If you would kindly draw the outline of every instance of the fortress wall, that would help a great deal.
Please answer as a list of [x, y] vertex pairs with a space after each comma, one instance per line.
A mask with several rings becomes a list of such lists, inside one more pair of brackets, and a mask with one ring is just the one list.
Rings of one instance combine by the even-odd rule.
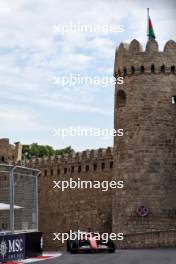
[[164, 231], [153, 231], [149, 232], [133, 233], [126, 235], [125, 240], [122, 242], [118, 243], [118, 248], [123, 249], [132, 249], [137, 248], [135, 249], [152, 248], [175, 248], [176, 246], [176, 230], [166, 230]]
[[53, 189], [53, 180], [68, 180], [71, 178], [75, 180], [79, 179], [84, 180], [112, 181], [113, 161], [113, 152], [111, 148], [106, 149], [102, 149], [90, 151], [85, 151], [81, 153], [75, 153], [71, 155], [65, 155], [62, 157], [53, 157], [46, 159], [37, 159], [26, 163], [27, 166], [40, 169], [42, 173], [39, 178], [39, 229], [43, 232], [45, 249], [57, 250], [58, 248], [64, 246], [58, 241], [51, 241], [54, 237], [52, 234], [56, 232], [62, 233], [71, 230], [76, 230], [80, 229], [85, 231], [89, 228], [93, 228], [95, 231], [104, 232], [111, 232], [112, 218], [112, 197], [111, 190], [106, 191], [102, 191], [98, 189], [66, 189], [64, 192], [58, 189]]

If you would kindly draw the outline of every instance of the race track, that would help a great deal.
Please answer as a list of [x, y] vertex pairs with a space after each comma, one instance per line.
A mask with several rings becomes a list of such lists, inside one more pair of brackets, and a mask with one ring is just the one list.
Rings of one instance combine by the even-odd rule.
[[42, 261], [42, 263], [40, 264], [176, 264], [176, 249], [152, 249], [148, 250], [118, 250], [116, 253], [112, 254], [103, 253], [99, 254], [96, 253], [92, 254], [91, 253], [87, 254], [71, 254], [63, 252], [61, 252], [62, 256], [54, 259]]

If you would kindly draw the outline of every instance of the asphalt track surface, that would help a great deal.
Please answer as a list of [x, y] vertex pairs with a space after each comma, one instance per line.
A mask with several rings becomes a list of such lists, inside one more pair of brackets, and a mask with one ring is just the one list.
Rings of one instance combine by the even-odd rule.
[[42, 264], [97, 264], [176, 264], [176, 249], [152, 249], [148, 250], [119, 250], [115, 252], [117, 253], [103, 253], [73, 254], [62, 252], [62, 256], [54, 259], [42, 261]]

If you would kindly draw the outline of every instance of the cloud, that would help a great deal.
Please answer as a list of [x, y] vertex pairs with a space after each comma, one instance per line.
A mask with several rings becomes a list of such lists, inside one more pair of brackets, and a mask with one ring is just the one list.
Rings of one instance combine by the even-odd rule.
[[25, 109], [21, 110], [15, 109], [17, 108], [10, 106], [12, 105], [4, 105], [0, 107], [0, 111], [1, 129], [1, 133], [7, 133], [7, 131], [11, 133], [18, 132], [23, 132], [28, 131], [26, 132], [33, 131], [38, 131], [45, 130], [48, 128], [47, 127], [40, 123], [36, 115], [32, 115]]
[[[113, 86], [107, 88], [81, 85], [62, 87], [54, 86], [52, 82], [54, 76], [61, 76], [70, 73], [79, 73], [85, 75], [100, 76], [107, 75], [112, 76], [114, 59], [115, 48], [121, 41], [130, 40], [137, 37], [144, 45], [147, 39], [146, 34], [146, 8], [150, 7], [151, 16], [156, 34], [161, 48], [168, 39], [175, 38], [175, 1], [150, 1], [129, 0], [125, 1], [119, 0], [91, 0], [85, 1], [79, 0], [75, 1], [67, 0], [63, 1], [59, 0], [1, 0], [0, 7], [0, 24], [1, 28], [0, 37], [0, 99], [3, 103], [0, 114], [3, 121], [1, 124], [1, 131], [6, 132], [10, 127], [11, 121], [14, 125], [20, 119], [19, 129], [28, 129], [31, 131], [40, 128], [43, 124], [44, 120], [50, 120], [55, 115], [55, 111], [70, 112], [73, 116], [79, 113], [90, 114], [87, 125], [91, 126], [93, 112], [96, 122], [106, 123], [107, 118], [113, 121]], [[105, 34], [102, 32], [88, 32], [59, 34], [53, 31], [53, 25], [67, 25], [70, 23], [74, 24], [109, 25], [115, 25], [122, 24], [126, 30], [122, 33], [113, 33]], [[100, 116], [105, 118], [100, 120]], [[5, 122], [6, 117], [8, 122]], [[79, 142], [76, 143], [78, 147]]]

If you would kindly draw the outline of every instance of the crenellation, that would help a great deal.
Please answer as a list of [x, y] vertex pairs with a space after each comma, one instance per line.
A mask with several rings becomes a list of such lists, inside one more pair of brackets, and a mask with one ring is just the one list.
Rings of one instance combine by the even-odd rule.
[[[153, 73], [158, 74], [163, 73], [170, 74], [176, 74], [171, 68], [176, 66], [176, 44], [172, 39], [166, 43], [163, 51], [159, 51], [158, 44], [156, 40], [150, 40], [147, 42], [145, 51], [142, 50], [142, 46], [138, 41], [134, 39], [129, 45], [122, 43], [120, 44], [118, 49], [116, 49], [115, 59], [114, 74], [115, 77], [119, 76], [123, 76], [137, 74], [151, 74]], [[166, 71], [162, 73], [161, 69], [162, 65], [166, 66]], [[152, 64], [155, 68], [156, 71], [152, 72]], [[141, 70], [141, 67], [144, 67], [144, 70]]]
[[[37, 168], [42, 169], [44, 177], [45, 175], [49, 176], [54, 173], [51, 173], [51, 170], [59, 170], [61, 174], [70, 174], [68, 173], [72, 171], [79, 173], [84, 172], [95, 171], [94, 165], [97, 164], [97, 169], [95, 170], [102, 170], [102, 163], [105, 163], [105, 168], [112, 169], [113, 167], [112, 162], [113, 164], [113, 148], [109, 147], [107, 149], [87, 150], [80, 152], [74, 152], [70, 154], [65, 154], [61, 156], [53, 156], [49, 157], [37, 158], [23, 161], [20, 163], [28, 167]], [[87, 170], [86, 168], [87, 165]]]
[[128, 49], [130, 53], [135, 55], [136, 53], [144, 51], [143, 50], [142, 45], [135, 39], [133, 39], [130, 44]]
[[176, 42], [172, 40], [170, 40], [167, 42], [166, 43], [164, 47], [164, 51], [167, 55], [171, 56], [175, 56], [176, 50]]
[[148, 55], [151, 53], [151, 54], [155, 56], [159, 51], [159, 46], [157, 41], [153, 39], [151, 40], [149, 40], [146, 45], [146, 49], [145, 50]]

